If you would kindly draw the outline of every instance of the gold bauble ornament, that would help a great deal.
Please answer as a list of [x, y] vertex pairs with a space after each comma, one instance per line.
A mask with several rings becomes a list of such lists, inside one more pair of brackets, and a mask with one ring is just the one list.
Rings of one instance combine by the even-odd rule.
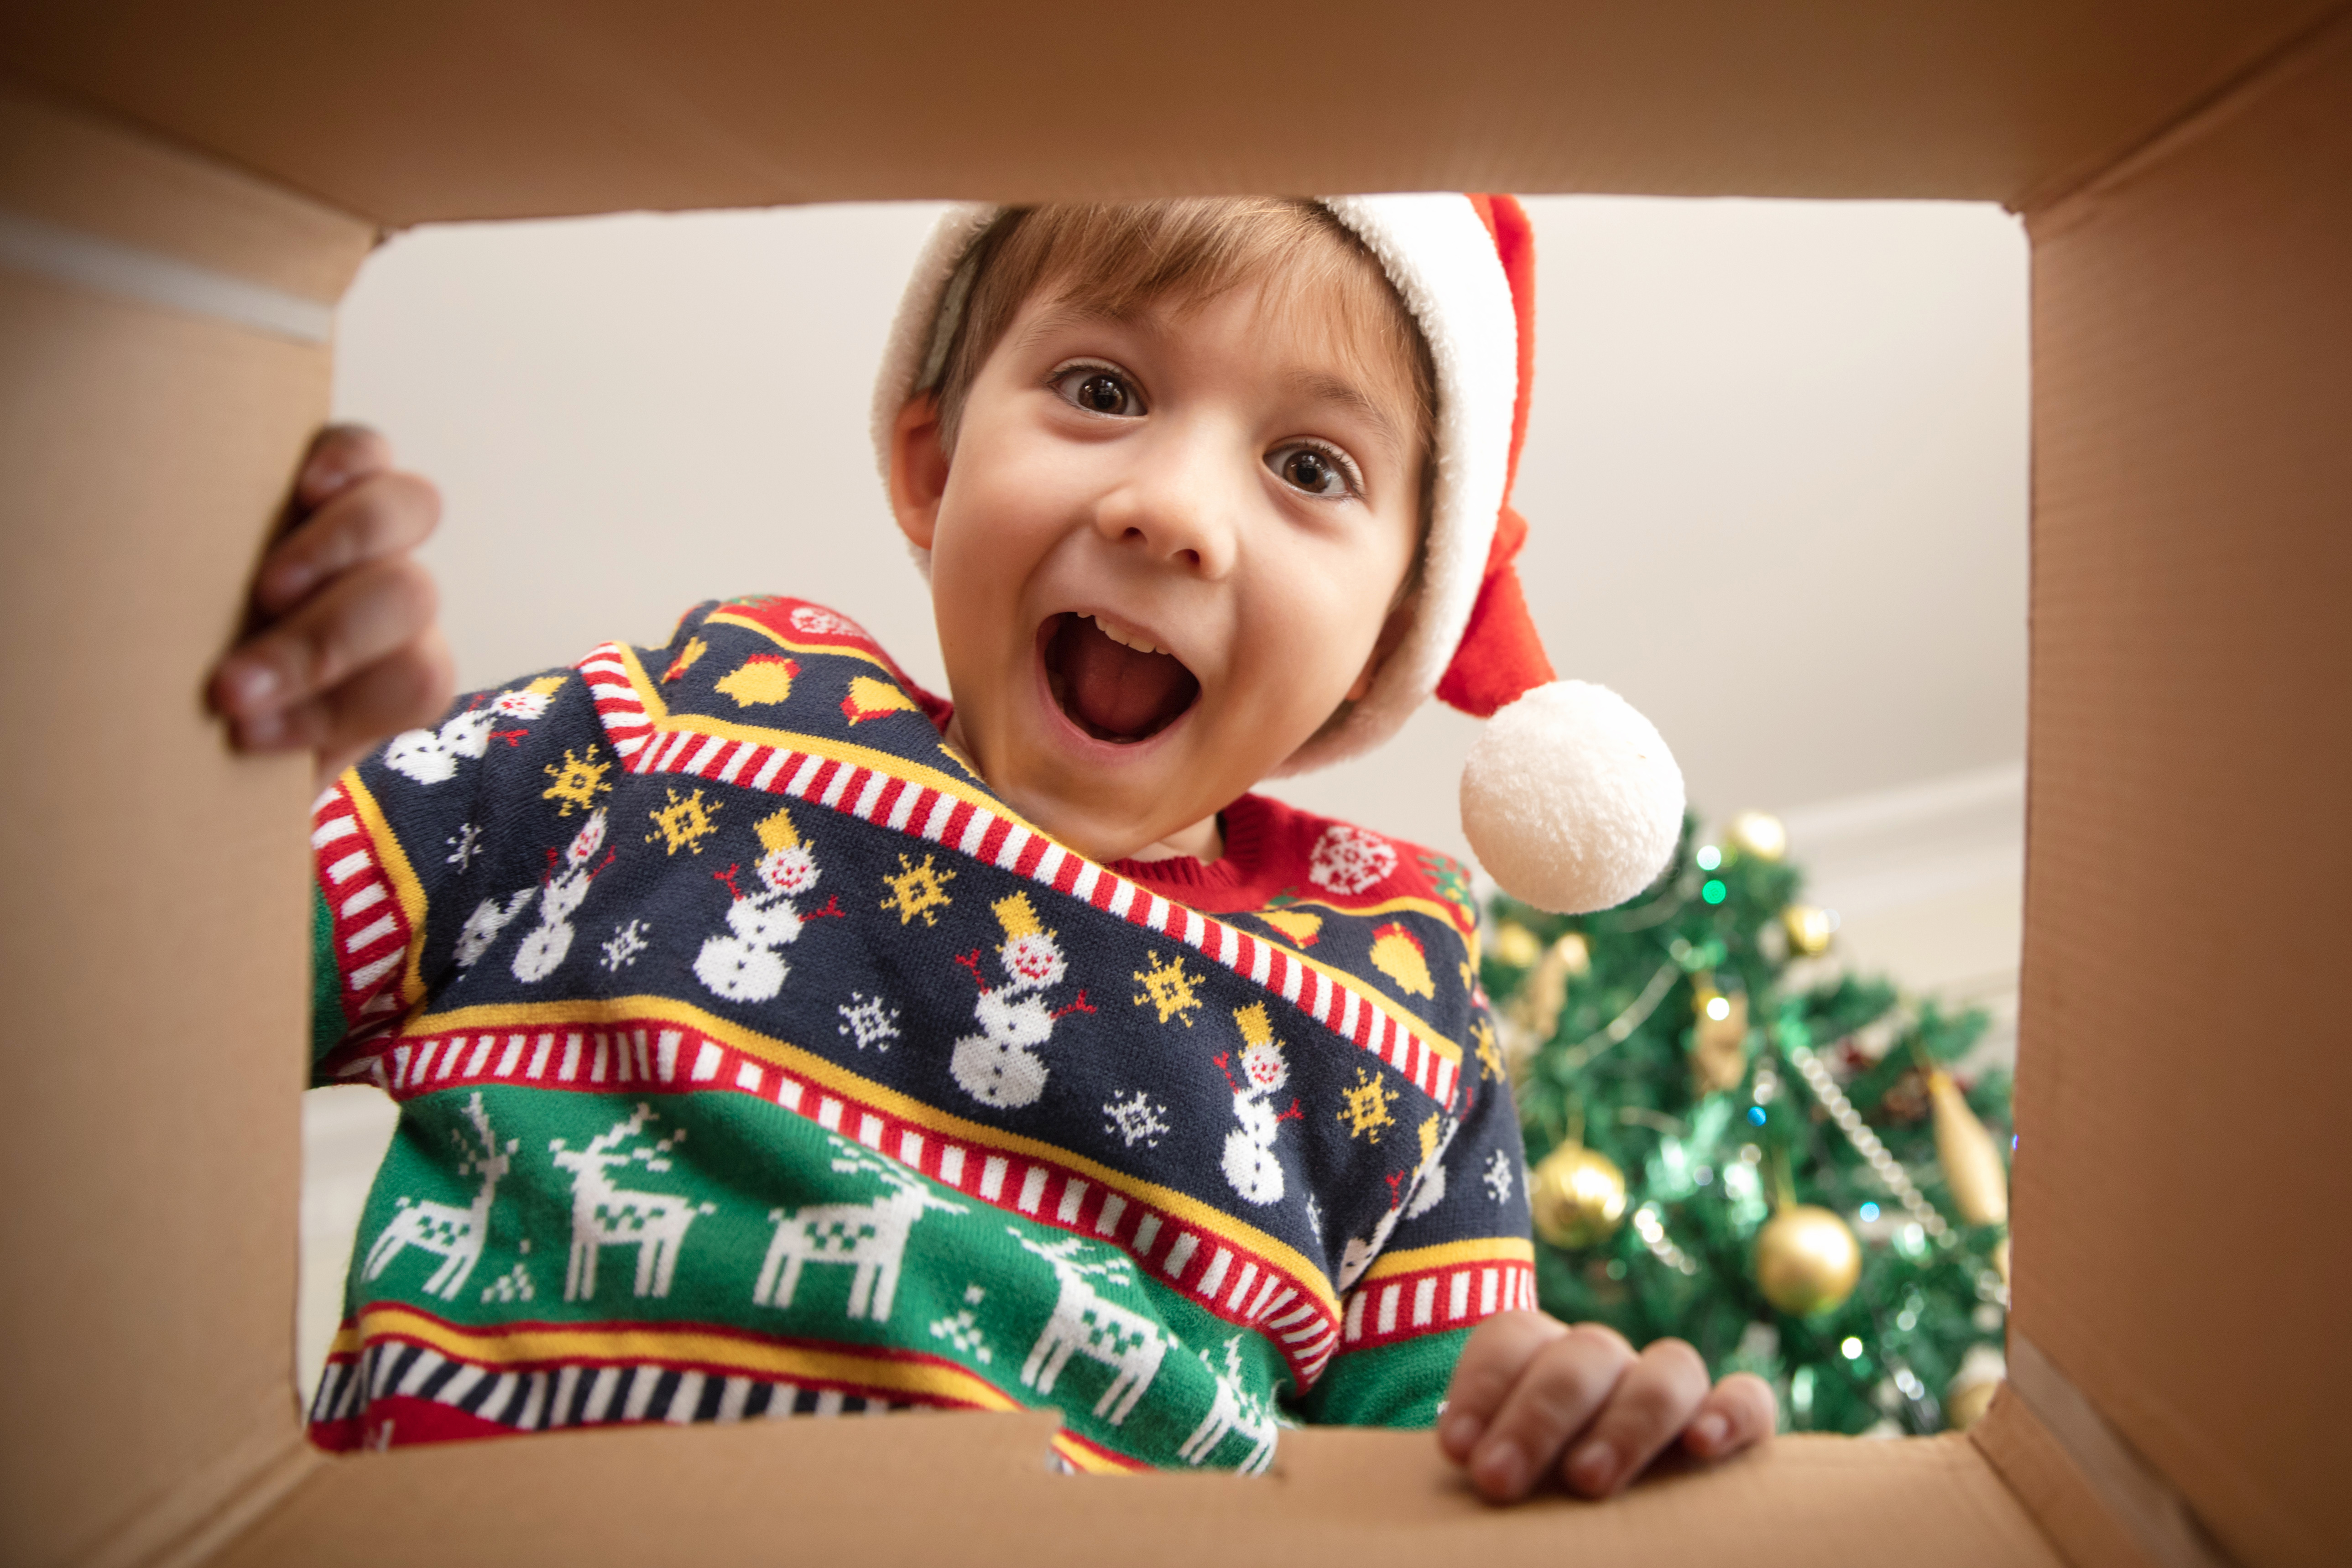
[[1514, 968], [1525, 969], [1536, 963], [1544, 950], [1539, 939], [1524, 926], [1514, 921], [1502, 921], [1496, 927], [1494, 946], [1496, 955], [1499, 961]]
[[1569, 1251], [1589, 1247], [1609, 1238], [1623, 1218], [1627, 1199], [1625, 1180], [1618, 1166], [1605, 1156], [1573, 1142], [1553, 1149], [1529, 1173], [1529, 1196], [1535, 1232], [1550, 1246]]
[[1784, 909], [1780, 917], [1792, 952], [1804, 957], [1819, 956], [1828, 950], [1838, 921], [1832, 911], [1816, 906], [1793, 904]]
[[1741, 852], [1764, 860], [1778, 861], [1785, 855], [1788, 843], [1786, 828], [1779, 818], [1763, 812], [1747, 811], [1736, 815], [1727, 826], [1725, 836]]
[[1862, 1264], [1861, 1248], [1853, 1232], [1840, 1216], [1826, 1208], [1810, 1205], [1790, 1205], [1782, 1208], [1759, 1233], [1755, 1251], [1755, 1275], [1761, 1292], [1775, 1308], [1792, 1316], [1803, 1316], [1834, 1308], [1844, 1303], [1857, 1284]]
[[1563, 973], [1569, 976], [1580, 977], [1589, 973], [1591, 966], [1590, 943], [1585, 935], [1577, 931], [1569, 931], [1559, 938], [1549, 951], [1551, 956], [1560, 966]]
[[[1569, 978], [1587, 973], [1591, 966], [1590, 946], [1582, 934], [1569, 931], [1548, 948], [1539, 949], [1539, 956], [1530, 962], [1535, 965], [1504, 1009], [1504, 1021], [1515, 1037], [1513, 1043], [1523, 1054], [1533, 1054], [1550, 1040], [1565, 1002]], [[1520, 930], [1531, 943], [1535, 939], [1522, 928], [1505, 928]]]
[[1982, 1418], [2005, 1378], [2005, 1358], [2000, 1351], [1986, 1343], [1970, 1347], [1946, 1391], [1944, 1404], [1947, 1425], [1950, 1430], [1966, 1430]]
[[1999, 1380], [1969, 1384], [1952, 1392], [1946, 1401], [1945, 1411], [1948, 1430], [1965, 1431], [1980, 1420], [1989, 1408], [2000, 1386]]
[[1980, 1226], [2003, 1223], [2008, 1217], [2006, 1173], [1994, 1139], [1966, 1102], [1964, 1096], [1948, 1073], [1938, 1068], [1927, 1075], [1938, 1159], [1956, 1207], [1966, 1223]]
[[1700, 974], [1694, 983], [1694, 1028], [1689, 1049], [1696, 1091], [1702, 1095], [1736, 1087], [1744, 1079], [1747, 1064], [1748, 1000], [1744, 992], [1726, 993], [1717, 986], [1711, 973]]

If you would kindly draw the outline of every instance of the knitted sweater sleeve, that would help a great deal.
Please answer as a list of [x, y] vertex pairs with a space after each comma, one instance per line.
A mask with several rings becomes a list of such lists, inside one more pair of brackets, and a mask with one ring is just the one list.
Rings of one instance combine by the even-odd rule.
[[1515, 1104], [1493, 1042], [1493, 1023], [1482, 1003], [1474, 1018], [1476, 1059], [1465, 1063], [1463, 1100], [1458, 1120], [1402, 1213], [1383, 1250], [1347, 1294], [1344, 1348], [1299, 1406], [1299, 1415], [1315, 1423], [1411, 1427], [1433, 1426], [1461, 1350], [1478, 1321], [1498, 1310], [1534, 1308], [1530, 1219], [1525, 1189], [1523, 1145]]
[[565, 668], [459, 698], [439, 724], [402, 733], [345, 772], [315, 805], [312, 816], [313, 908], [312, 1079], [320, 1084], [341, 1082], [368, 1058], [353, 1050], [456, 982], [503, 926], [530, 917], [551, 870], [541, 834], [516, 833], [521, 817], [570, 818], [562, 831], [603, 841], [602, 803], [618, 765], [579, 672]]

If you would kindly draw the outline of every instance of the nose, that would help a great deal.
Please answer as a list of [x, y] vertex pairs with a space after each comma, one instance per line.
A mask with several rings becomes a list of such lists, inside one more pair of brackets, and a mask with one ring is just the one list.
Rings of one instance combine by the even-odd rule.
[[1233, 571], [1238, 552], [1237, 522], [1242, 498], [1236, 494], [1232, 443], [1204, 423], [1190, 429], [1161, 427], [1151, 440], [1132, 445], [1133, 467], [1097, 506], [1095, 524], [1097, 534], [1112, 543], [1142, 550], [1148, 557], [1208, 580], [1221, 580]]

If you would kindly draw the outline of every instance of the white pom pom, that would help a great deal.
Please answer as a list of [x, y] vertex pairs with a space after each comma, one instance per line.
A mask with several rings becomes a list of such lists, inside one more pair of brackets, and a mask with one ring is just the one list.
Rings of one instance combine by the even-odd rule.
[[1665, 865], [1678, 838], [1685, 805], [1684, 784], [1677, 764], [1654, 726], [1607, 688], [1579, 681], [1558, 681], [1530, 690], [1492, 716], [1466, 762], [1460, 790], [1463, 827], [1482, 865], [1507, 892], [1527, 903], [1556, 912], [1577, 913], [1612, 907], [1643, 889]]

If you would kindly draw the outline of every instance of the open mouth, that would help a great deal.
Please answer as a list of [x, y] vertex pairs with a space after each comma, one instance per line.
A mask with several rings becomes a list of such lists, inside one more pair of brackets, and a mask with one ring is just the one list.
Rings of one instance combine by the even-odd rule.
[[1201, 693], [1198, 679], [1172, 654], [1132, 645], [1110, 635], [1091, 616], [1065, 612], [1048, 618], [1040, 629], [1040, 654], [1048, 686], [1055, 701], [1076, 727], [1097, 740], [1125, 745], [1140, 742], [1166, 729], [1192, 706]]

